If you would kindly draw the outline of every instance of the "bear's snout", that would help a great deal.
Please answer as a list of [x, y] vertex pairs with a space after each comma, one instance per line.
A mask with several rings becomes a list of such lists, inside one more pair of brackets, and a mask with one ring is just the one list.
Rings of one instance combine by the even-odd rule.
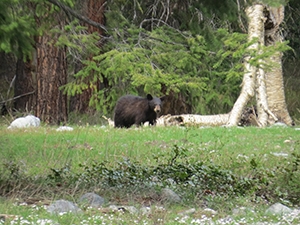
[[154, 110], [156, 113], [160, 113], [161, 112], [161, 108], [160, 105], [156, 105], [154, 109]]

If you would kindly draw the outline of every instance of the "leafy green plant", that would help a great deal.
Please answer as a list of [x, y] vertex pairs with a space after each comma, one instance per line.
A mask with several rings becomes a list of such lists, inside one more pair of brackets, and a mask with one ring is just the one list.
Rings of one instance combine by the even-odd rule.
[[[194, 106], [194, 111], [205, 114], [210, 113], [209, 109], [215, 111], [219, 108], [225, 111], [233, 105], [235, 97], [231, 98], [233, 92], [237, 92], [242, 75], [242, 64], [237, 63], [242, 59], [246, 46], [240, 43], [245, 41], [245, 35], [237, 34], [232, 35], [222, 30], [215, 33], [220, 37], [221, 48], [225, 48], [217, 53], [211, 52], [207, 43], [203, 36], [199, 35], [193, 35], [188, 32], [181, 32], [173, 28], [166, 26], [158, 27], [150, 31], [132, 25], [124, 29], [119, 30], [111, 35], [114, 39], [103, 47], [103, 52], [99, 55], [94, 56], [92, 60], [84, 61], [85, 67], [74, 76], [74, 80], [67, 84], [63, 88], [68, 95], [80, 94], [83, 90], [92, 85], [95, 80], [102, 82], [107, 82], [108, 87], [97, 90], [93, 89], [95, 93], [90, 100], [89, 104], [105, 114], [109, 113], [112, 109], [117, 99], [122, 95], [128, 93], [140, 95], [147, 93], [152, 93], [156, 95], [168, 94], [169, 92], [178, 93], [180, 92], [189, 97], [188, 103]], [[232, 64], [238, 65], [232, 68]], [[231, 70], [224, 69], [225, 66]], [[240, 42], [236, 42], [238, 37]]]
[[[279, 192], [279, 196], [292, 202], [293, 203], [298, 203], [300, 192], [300, 154], [295, 152], [296, 153], [292, 153], [290, 159], [290, 163], [286, 166], [285, 166], [280, 169], [279, 178], [279, 182], [277, 182], [277, 186], [281, 187], [276, 190], [282, 190]], [[299, 141], [297, 145], [299, 148]]]
[[67, 180], [70, 180], [71, 176], [70, 177], [71, 170], [70, 172], [70, 167], [68, 164], [63, 167], [59, 169], [50, 168], [51, 173], [47, 176], [47, 178], [49, 181], [53, 181], [55, 183], [59, 183], [63, 182]]
[[[149, 198], [153, 201], [159, 201], [159, 192], [162, 188], [169, 187], [181, 196], [186, 203], [192, 202], [199, 205], [201, 201], [212, 201], [216, 198], [230, 201], [238, 196], [257, 203], [281, 201], [292, 205], [299, 204], [298, 198], [299, 192], [299, 174], [298, 131], [292, 128], [270, 128], [266, 129], [248, 128], [201, 128], [163, 127], [132, 129], [126, 130], [105, 128], [97, 126], [75, 127], [72, 132], [57, 132], [51, 127], [42, 127], [37, 130], [14, 130], [0, 129], [2, 156], [0, 167], [0, 189], [3, 196], [12, 195], [43, 195], [53, 197], [53, 195], [75, 195], [84, 191], [96, 190], [112, 198], [121, 198], [125, 200], [137, 198]], [[272, 154], [279, 150], [285, 152], [288, 156], [276, 156]]]
[[[86, 185], [92, 185], [95, 183], [99, 183], [106, 187], [128, 187], [132, 186], [143, 187], [148, 186], [148, 188], [155, 187], [161, 187], [171, 185], [179, 189], [188, 187], [191, 190], [202, 190], [202, 192], [213, 193], [217, 195], [225, 195], [240, 194], [242, 195], [255, 188], [256, 182], [250, 178], [244, 178], [234, 174], [229, 170], [223, 169], [222, 167], [211, 164], [206, 166], [204, 162], [191, 163], [186, 159], [186, 149], [175, 144], [172, 149], [173, 154], [167, 154], [163, 160], [156, 166], [146, 167], [136, 162], [131, 162], [130, 160], [126, 159], [117, 163], [117, 167], [111, 168], [103, 162], [99, 163], [95, 162], [91, 165], [80, 165], [84, 171], [77, 175], [77, 182], [82, 182]], [[162, 157], [161, 155], [158, 157], [153, 156], [157, 160]]]

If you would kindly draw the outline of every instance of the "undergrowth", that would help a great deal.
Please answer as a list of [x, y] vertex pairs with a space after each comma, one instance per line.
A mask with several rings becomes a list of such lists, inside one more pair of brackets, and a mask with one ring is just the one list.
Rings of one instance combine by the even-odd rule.
[[113, 192], [120, 190], [128, 195], [133, 189], [135, 195], [141, 194], [142, 190], [147, 193], [152, 196], [164, 187], [168, 187], [174, 190], [181, 195], [186, 202], [197, 201], [206, 197], [222, 197], [229, 198], [239, 196], [249, 196], [252, 201], [258, 201], [262, 199], [269, 202], [280, 201], [290, 205], [298, 205], [300, 192], [300, 154], [295, 153], [291, 154], [284, 165], [278, 165], [273, 168], [258, 168], [258, 158], [254, 158], [249, 161], [251, 169], [247, 175], [243, 176], [223, 167], [210, 162], [190, 162], [186, 156], [187, 148], [175, 144], [171, 149], [171, 153], [157, 155], [153, 155], [153, 160], [157, 161], [157, 165], [147, 166], [135, 161], [125, 158], [119, 161], [113, 166], [109, 163], [104, 161], [100, 162], [95, 161], [89, 164], [80, 164], [81, 171], [73, 172], [71, 166], [67, 164], [60, 168], [50, 168], [49, 173], [44, 176], [34, 177], [27, 175], [25, 170], [20, 162], [9, 161], [2, 164], [0, 168], [0, 188], [2, 196], [14, 195], [22, 192], [28, 195], [38, 194], [38, 192], [51, 195], [60, 193], [58, 190], [65, 190], [64, 194], [69, 193], [75, 194], [80, 190], [94, 190], [96, 186], [98, 190], [110, 190]]

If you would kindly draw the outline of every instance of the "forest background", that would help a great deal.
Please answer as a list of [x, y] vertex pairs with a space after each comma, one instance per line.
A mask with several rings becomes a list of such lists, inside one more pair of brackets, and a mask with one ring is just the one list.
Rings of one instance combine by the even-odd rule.
[[[87, 118], [101, 118], [101, 114], [112, 118], [113, 107], [120, 96], [126, 94], [144, 95], [150, 93], [158, 96], [167, 95], [168, 97], [163, 114], [179, 114], [192, 113], [204, 115], [226, 113], [230, 111], [239, 95], [244, 72], [243, 61], [249, 45], [247, 41], [247, 19], [244, 11], [253, 1], [228, 0], [224, 1], [189, 1], [163, 0], [147, 1], [135, 0], [131, 1], [117, 0], [113, 1], [97, 0], [80, 1], [72, 0], [59, 1], [55, 0], [1, 0], [0, 5], [0, 72], [1, 114], [32, 113], [40, 117], [44, 123], [59, 124], [77, 120], [75, 115], [87, 115]], [[300, 118], [299, 79], [300, 32], [298, 22], [300, 15], [300, 3], [296, 0], [286, 1], [264, 1], [264, 3], [275, 7], [285, 5], [285, 16], [280, 31], [290, 48], [283, 53], [283, 73], [287, 107], [292, 118], [297, 122]], [[89, 119], [89, 123], [96, 123], [100, 121]], [[254, 104], [250, 100], [249, 105]]]

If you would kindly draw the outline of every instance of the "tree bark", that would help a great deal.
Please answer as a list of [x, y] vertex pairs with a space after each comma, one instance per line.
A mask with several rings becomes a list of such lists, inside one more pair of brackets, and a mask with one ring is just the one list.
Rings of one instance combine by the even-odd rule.
[[[33, 68], [32, 61], [28, 59], [25, 63], [22, 58], [22, 57], [17, 60], [16, 67], [16, 77], [14, 93], [14, 97], [16, 98], [14, 101], [14, 108], [19, 111], [24, 112], [29, 112], [33, 113], [32, 111], [34, 110], [35, 102], [34, 104], [35, 98], [34, 92], [35, 90], [35, 86], [33, 82], [33, 74], [34, 70]], [[33, 94], [28, 94], [28, 93], [32, 93]], [[18, 96], [23, 96], [21, 97]]]
[[[290, 116], [287, 107], [285, 98], [283, 78], [282, 65], [282, 53], [278, 52], [268, 59], [268, 63], [271, 65], [271, 69], [266, 71], [266, 85], [268, 104], [270, 111], [273, 112], [278, 120], [287, 124], [288, 125], [293, 125], [293, 121]], [[283, 20], [284, 16], [284, 7], [283, 6], [276, 8], [269, 8], [268, 20], [266, 24], [266, 28], [265, 45], [270, 46], [274, 45], [279, 42], [282, 42], [282, 37], [280, 34], [279, 26]], [[268, 123], [272, 125], [275, 121], [274, 117], [269, 117]]]
[[[43, 122], [51, 124], [58, 124], [67, 122], [67, 97], [60, 89], [61, 86], [66, 84], [67, 80], [66, 48], [59, 47], [55, 46], [59, 36], [58, 34], [52, 34], [44, 33], [43, 35], [36, 38], [36, 45], [37, 65], [36, 78], [37, 82], [36, 91], [37, 100], [36, 105], [36, 116], [40, 118]], [[55, 22], [53, 22], [58, 28], [62, 28], [64, 24], [64, 17], [57, 13], [56, 15], [53, 15]]]
[[[242, 113], [248, 102], [255, 94], [257, 105], [257, 112], [253, 114], [251, 119], [255, 121], [255, 124], [264, 128], [267, 124], [271, 124], [279, 120], [289, 125], [293, 125], [293, 122], [288, 112], [285, 99], [282, 71], [282, 53], [278, 52], [264, 62], [261, 60], [257, 61], [259, 65], [250, 65], [251, 56], [245, 57], [245, 72], [243, 80], [241, 93], [234, 105], [231, 113], [213, 116], [191, 115], [187, 114], [174, 116], [164, 116], [158, 119], [158, 125], [190, 125], [188, 124], [211, 126], [217, 126], [227, 124], [227, 126], [235, 126], [239, 124]], [[283, 6], [278, 8], [266, 8], [264, 5], [258, 4], [246, 8], [246, 13], [249, 19], [248, 32], [248, 40], [255, 42], [248, 48], [256, 54], [262, 54], [261, 46], [266, 45], [274, 45], [278, 42], [282, 41], [279, 32], [279, 26], [283, 19]], [[263, 64], [270, 64], [271, 70], [263, 67]]]
[[[234, 105], [229, 118], [227, 125], [230, 126], [237, 126], [241, 116], [243, 110], [248, 102], [254, 95], [255, 86], [257, 71], [257, 67], [249, 64], [251, 57], [247, 56], [245, 59], [245, 74], [243, 80], [241, 93]], [[264, 6], [260, 4], [256, 4], [247, 8], [246, 11], [249, 20], [248, 29], [248, 40], [251, 41], [257, 38], [257, 41], [248, 48], [257, 52], [258, 52], [260, 47], [264, 42], [264, 13], [263, 15]]]
[[174, 116], [168, 115], [164, 115], [157, 119], [157, 126], [165, 126], [180, 125], [178, 126], [187, 125], [210, 126], [221, 126], [226, 124], [229, 118], [229, 114], [208, 115], [203, 115], [187, 114], [183, 114], [181, 115], [172, 115]]
[[[93, 93], [97, 92], [101, 85], [99, 80], [92, 85], [89, 85], [90, 87], [82, 92], [81, 94], [78, 94], [72, 97], [71, 98], [71, 110], [74, 111], [82, 113], [89, 113], [90, 111], [89, 104], [91, 96], [92, 98]], [[83, 14], [85, 14], [88, 19], [97, 23], [97, 24], [101, 24], [103, 26], [105, 25], [105, 21], [104, 12], [105, 7], [104, 7], [106, 0], [90, 0], [86, 2], [80, 2], [80, 4], [83, 4], [81, 10]], [[103, 29], [99, 29], [99, 27], [96, 27], [89, 23], [88, 26], [88, 33], [92, 34], [94, 32], [98, 33], [100, 37], [103, 36]], [[77, 66], [74, 68], [78, 70], [74, 72], [76, 73], [83, 68], [83, 66], [81, 62], [76, 62]], [[87, 77], [85, 82], [89, 83], [90, 82], [89, 77]], [[89, 60], [92, 60], [93, 55], [89, 56]], [[95, 91], [91, 86], [92, 86], [97, 89]], [[99, 43], [98, 47], [101, 48], [101, 46]], [[105, 81], [105, 77], [103, 80]]]
[[[107, 31], [103, 24], [95, 22], [94, 20], [90, 20], [90, 19], [85, 17], [80, 14], [77, 13], [73, 10], [67, 6], [56, 0], [46, 0], [49, 2], [57, 6], [63, 10], [64, 10], [66, 14], [70, 14], [81, 21], [85, 22], [85, 23], [102, 30]], [[94, 8], [91, 10], [98, 10], [102, 8], [100, 8]], [[96, 0], [90, 0], [93, 2], [97, 3], [98, 1]], [[103, 2], [103, 0], [100, 0], [99, 3]], [[106, 0], [104, 0], [105, 3]]]
[[[259, 68], [257, 72], [256, 83], [256, 94], [257, 112], [258, 118], [257, 123], [258, 121], [258, 126], [263, 127], [264, 127], [267, 125], [268, 121], [268, 113], [266, 112], [269, 112], [267, 98], [266, 90], [265, 77], [265, 73], [263, 69], [261, 68]], [[260, 65], [262, 65], [261, 59], [260, 61]]]
[[[275, 65], [271, 70], [266, 73], [266, 81], [267, 91], [268, 103], [270, 111], [274, 114], [279, 121], [283, 122], [288, 125], [293, 125], [293, 121], [290, 116], [288, 111], [287, 108], [284, 91], [284, 87], [282, 73], [282, 58], [281, 53], [277, 53], [277, 54], [272, 56], [269, 60]], [[269, 117], [268, 123], [272, 124], [277, 121], [275, 121], [274, 117]]]
[[11, 53], [8, 54], [3, 52], [0, 52], [0, 102], [0, 115], [3, 115], [8, 113], [8, 111], [11, 111], [12, 105], [12, 103], [7, 100], [13, 96], [13, 87], [15, 86], [12, 86], [14, 81], [16, 72], [15, 67], [16, 61], [16, 57]]

